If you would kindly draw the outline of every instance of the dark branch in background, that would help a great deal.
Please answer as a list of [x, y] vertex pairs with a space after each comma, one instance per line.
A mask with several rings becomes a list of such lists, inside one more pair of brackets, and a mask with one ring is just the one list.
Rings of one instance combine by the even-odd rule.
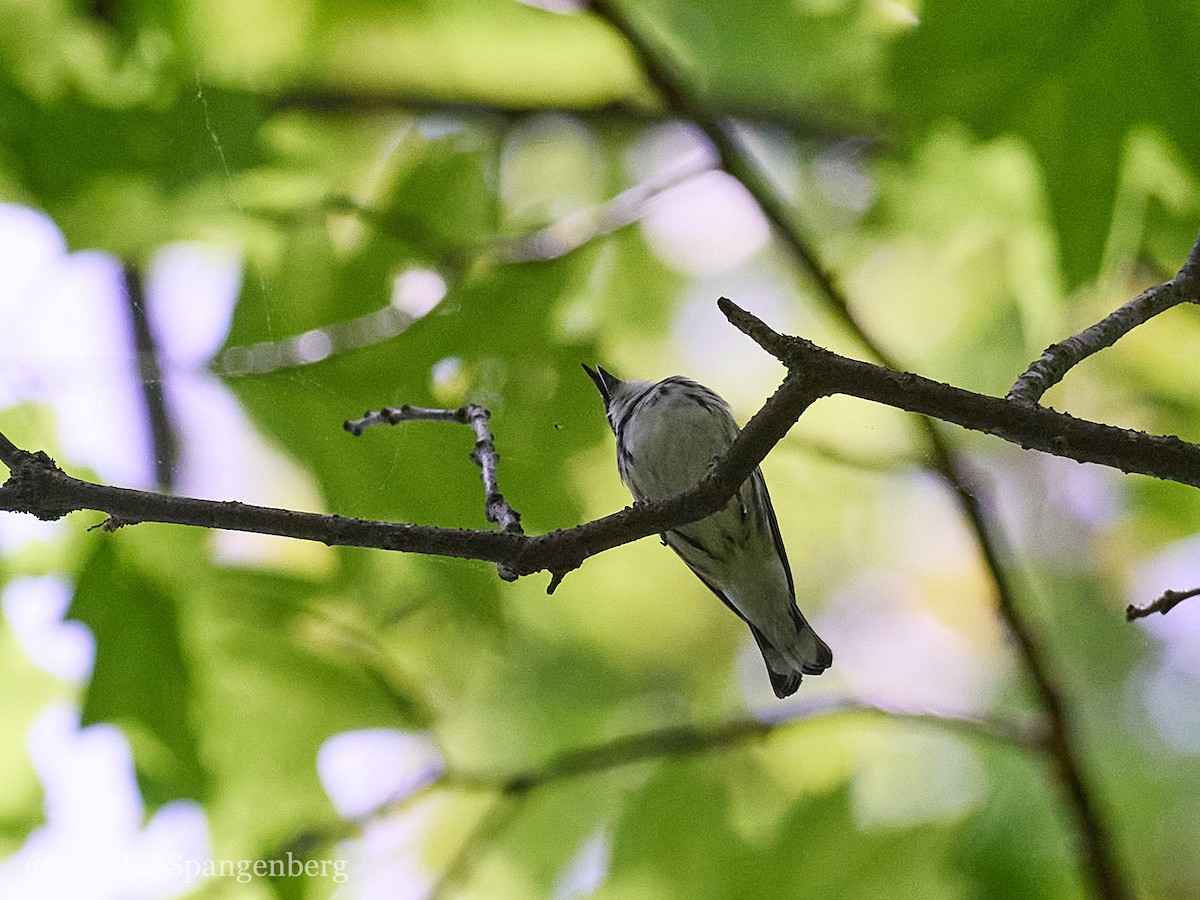
[[[271, 99], [272, 108], [283, 110], [295, 109], [324, 114], [367, 115], [399, 111], [403, 112], [500, 120], [506, 122], [557, 113], [599, 126], [625, 125], [644, 126], [661, 122], [670, 117], [643, 105], [621, 101], [592, 105], [507, 104], [494, 98], [483, 101], [444, 99], [395, 91], [373, 91], [322, 86], [296, 88]], [[868, 119], [860, 114], [831, 110], [827, 119], [815, 120], [778, 105], [755, 103], [741, 99], [731, 99], [722, 104], [723, 114], [782, 129], [802, 139], [833, 144], [852, 138], [861, 139], [862, 134], [885, 135], [889, 129], [882, 121]], [[546, 97], [547, 102], [554, 103], [556, 98]]]
[[[490, 413], [485, 407], [469, 404], [453, 409], [429, 409], [406, 404], [398, 408], [386, 407], [376, 412], [367, 411], [361, 419], [345, 421], [344, 429], [353, 435], [359, 436], [369, 427], [380, 425], [394, 425], [407, 421], [450, 422], [469, 425], [476, 435], [476, 441], [471, 453], [471, 458], [479, 468], [485, 492], [485, 514], [488, 521], [499, 526], [506, 533], [524, 535], [519, 515], [506, 500], [499, 489], [497, 471], [500, 457], [489, 425]], [[498, 564], [498, 574], [504, 581], [515, 581], [519, 575], [502, 564]]]
[[152, 451], [157, 484], [160, 489], [169, 491], [173, 487], [178, 456], [178, 443], [164, 391], [157, 346], [147, 314], [145, 297], [140, 271], [131, 263], [126, 263], [123, 269], [125, 290], [139, 375], [152, 441]]
[[[1099, 895], [1114, 900], [1131, 896], [1131, 890], [1118, 866], [1104, 820], [1097, 811], [1083, 779], [1081, 758], [1071, 739], [1068, 704], [1050, 671], [1048, 660], [1019, 607], [1001, 559], [998, 538], [986, 517], [976, 488], [944, 435], [930, 419], [922, 418], [921, 427], [932, 456], [932, 468], [950, 485], [961, 511], [974, 532], [985, 565], [993, 581], [1000, 616], [1017, 643], [1023, 664], [1036, 690], [1038, 702], [1050, 720], [1054, 739], [1046, 748], [1053, 759], [1057, 781], [1068, 803], [1086, 847], [1083, 864]], [[901, 369], [870, 335], [799, 226], [792, 211], [745, 150], [730, 127], [696, 99], [687, 81], [675, 70], [669, 54], [644, 36], [615, 0], [590, 0], [589, 8], [608, 23], [627, 41], [646, 77], [671, 111], [695, 123], [707, 136], [718, 153], [722, 166], [743, 184], [759, 204], [783, 244], [813, 280], [824, 303], [882, 364], [891, 369]]]
[[1112, 345], [1133, 329], [1166, 310], [1185, 302], [1200, 303], [1200, 237], [1198, 237], [1187, 259], [1175, 277], [1148, 289], [1096, 324], [1048, 348], [1017, 380], [1008, 394], [1008, 399], [1034, 404], [1038, 403], [1046, 391], [1061, 380], [1069, 370], [1086, 358]]
[[1126, 621], [1132, 621], [1158, 613], [1165, 615], [1181, 602], [1196, 596], [1200, 595], [1200, 588], [1183, 591], [1168, 590], [1153, 602], [1143, 608], [1130, 604], [1126, 610]]

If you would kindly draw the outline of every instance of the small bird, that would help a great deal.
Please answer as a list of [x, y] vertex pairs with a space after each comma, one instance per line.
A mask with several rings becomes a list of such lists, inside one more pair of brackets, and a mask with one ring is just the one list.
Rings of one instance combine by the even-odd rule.
[[[775, 695], [782, 699], [796, 692], [804, 674], [819, 675], [832, 664], [832, 652], [796, 608], [793, 578], [762, 472], [757, 467], [725, 508], [704, 519], [666, 532], [662, 540], [683, 560], [699, 579], [747, 624], [763, 656]], [[638, 502], [650, 502], [674, 496], [696, 485], [730, 446], [739, 431], [726, 402], [711, 390], [679, 375], [657, 382], [621, 380], [603, 368], [582, 365], [603, 397], [608, 421], [616, 437], [618, 474]]]

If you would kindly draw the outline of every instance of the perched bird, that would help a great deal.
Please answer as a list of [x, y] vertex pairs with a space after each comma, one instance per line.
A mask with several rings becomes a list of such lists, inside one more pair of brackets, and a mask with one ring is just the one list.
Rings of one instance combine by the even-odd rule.
[[[785, 698], [798, 690], [803, 674], [818, 675], [832, 664], [832, 653], [796, 607], [793, 580], [779, 528], [761, 471], [757, 468], [723, 509], [704, 519], [666, 532], [662, 539], [721, 600], [748, 625], [763, 656], [776, 697]], [[639, 503], [665, 499], [693, 487], [707, 474], [714, 460], [726, 452], [739, 430], [725, 401], [706, 387], [678, 375], [656, 383], [619, 379], [601, 367], [584, 367], [603, 397], [609, 423], [615, 435], [619, 475]]]

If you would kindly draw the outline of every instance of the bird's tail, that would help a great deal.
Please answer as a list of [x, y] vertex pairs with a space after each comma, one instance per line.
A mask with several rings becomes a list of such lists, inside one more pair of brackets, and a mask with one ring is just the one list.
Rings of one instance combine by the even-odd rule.
[[831, 649], [814, 631], [797, 609], [793, 608], [796, 627], [795, 637], [784, 646], [779, 648], [770, 643], [757, 628], [752, 625], [751, 630], [764, 659], [774, 693], [781, 699], [791, 695], [799, 688], [803, 675], [819, 675], [832, 665], [833, 658]]

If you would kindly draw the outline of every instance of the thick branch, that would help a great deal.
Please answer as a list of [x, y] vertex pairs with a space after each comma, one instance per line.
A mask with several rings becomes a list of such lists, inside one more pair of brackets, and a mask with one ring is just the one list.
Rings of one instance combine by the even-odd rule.
[[801, 372], [821, 394], [845, 394], [944, 420], [972, 430], [988, 433], [1024, 447], [1059, 456], [1200, 487], [1200, 446], [1169, 436], [1155, 436], [1077, 418], [1042, 407], [1031, 407], [1019, 402], [978, 394], [909, 373], [897, 372], [865, 362], [844, 358], [800, 338], [779, 335], [751, 314], [723, 297], [718, 304], [732, 323], [795, 372]]
[[1198, 237], [1185, 263], [1173, 279], [1149, 288], [1096, 324], [1048, 348], [1016, 381], [1008, 394], [1008, 399], [1036, 405], [1048, 389], [1061, 381], [1069, 370], [1088, 357], [1114, 344], [1132, 330], [1155, 316], [1184, 302], [1200, 303], [1200, 237]]
[[21, 451], [0, 433], [0, 459], [11, 468], [10, 478], [0, 489], [0, 510], [27, 512], [51, 520], [80, 509], [100, 510], [125, 523], [149, 521], [279, 535], [324, 543], [484, 560], [506, 566], [520, 576], [547, 569], [556, 575], [556, 582], [591, 555], [698, 520], [722, 508], [816, 396], [804, 381], [790, 377], [747, 425], [712, 471], [693, 489], [662, 502], [640, 505], [571, 529], [534, 537], [506, 532], [475, 531], [373, 521], [256, 506], [234, 502], [193, 499], [100, 485], [74, 478], [61, 471], [46, 454]]

